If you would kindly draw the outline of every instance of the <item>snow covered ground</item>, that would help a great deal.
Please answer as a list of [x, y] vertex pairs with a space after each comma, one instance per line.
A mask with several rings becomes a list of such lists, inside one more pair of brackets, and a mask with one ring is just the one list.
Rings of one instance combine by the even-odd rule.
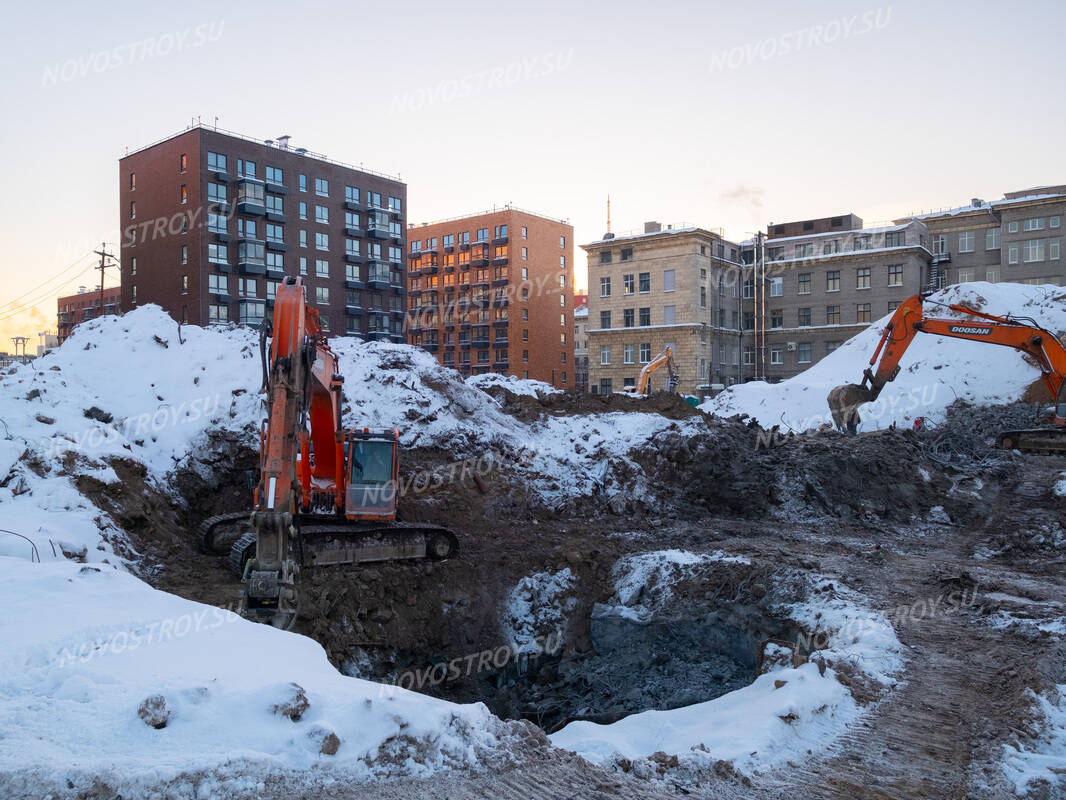
[[[759, 676], [752, 684], [707, 702], [665, 711], [649, 710], [606, 725], [585, 721], [571, 723], [550, 737], [553, 745], [574, 751], [591, 762], [611, 766], [623, 759], [632, 762], [634, 771], [654, 774], [648, 760], [659, 754], [678, 757], [677, 767], [683, 771], [712, 770], [718, 760], [730, 761], [741, 773], [754, 774], [827, 748], [865, 712], [835, 675], [841, 667], [887, 687], [893, 685], [903, 666], [902, 648], [885, 616], [867, 607], [857, 594], [835, 582], [824, 580], [811, 586], [811, 595], [820, 599], [784, 607], [781, 612], [805, 626], [814, 635], [825, 635], [829, 646], [819, 652], [826, 669], [811, 661], [796, 667], [778, 666]], [[643, 554], [623, 559], [615, 568], [617, 612], [634, 619], [644, 619], [669, 598], [672, 585], [685, 573], [715, 562], [744, 563], [744, 559], [671, 550]]]
[[[157, 591], [120, 569], [63, 562], [30, 565], [26, 560], [0, 556], [0, 599], [5, 609], [0, 628], [4, 646], [0, 660], [0, 796], [41, 796], [71, 779], [78, 790], [90, 787], [97, 778], [123, 796], [147, 796], [158, 784], [169, 783], [175, 797], [259, 796], [263, 775], [312, 770], [336, 780], [360, 780], [375, 776], [424, 775], [445, 767], [484, 767], [487, 761], [498, 761], [519, 729], [492, 716], [482, 704], [459, 706], [396, 688], [382, 694], [378, 684], [342, 676], [329, 663], [321, 646], [307, 638], [246, 621], [232, 613]], [[152, 695], [162, 695], [170, 717], [162, 729], [151, 728], [138, 715], [140, 704]], [[273, 708], [294, 698], [299, 686], [309, 704], [295, 720]], [[331, 734], [339, 743], [335, 754], [320, 753]]]
[[[1028, 387], [1041, 376], [1039, 370], [1011, 348], [919, 333], [901, 360], [899, 376], [885, 387], [877, 401], [860, 407], [861, 431], [910, 424], [919, 415], [938, 422], [945, 417], [945, 409], [958, 398], [974, 404], [1002, 404], [1020, 400]], [[705, 411], [723, 416], [746, 413], [765, 427], [776, 425], [799, 432], [832, 422], [827, 405], [828, 392], [839, 384], [859, 382], [890, 318], [888, 314], [801, 374], [777, 384], [755, 382], [734, 386], [701, 405]], [[1059, 336], [1066, 330], [1066, 291], [1058, 286], [976, 282], [946, 288], [925, 301], [929, 316], [965, 318], [932, 303], [960, 303], [987, 313], [1028, 317]]]
[[[1042, 717], [1042, 732], [1037, 740], [1028, 748], [1008, 746], [1005, 753], [1004, 771], [1015, 787], [1017, 794], [1022, 795], [1029, 793], [1032, 784], [1046, 784], [1061, 791], [1066, 789], [1066, 684], [1060, 684], [1049, 696], [1033, 695], [1038, 717]], [[1039, 796], [1058, 797], [1058, 794], [1040, 794]]]

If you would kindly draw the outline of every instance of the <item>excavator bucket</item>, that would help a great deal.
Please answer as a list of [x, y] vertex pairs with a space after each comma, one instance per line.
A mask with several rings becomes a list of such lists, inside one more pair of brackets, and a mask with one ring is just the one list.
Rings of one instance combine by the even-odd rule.
[[834, 423], [838, 429], [852, 435], [856, 434], [858, 426], [861, 420], [858, 411], [859, 406], [874, 399], [873, 392], [863, 384], [845, 384], [834, 388], [828, 395], [828, 402]]

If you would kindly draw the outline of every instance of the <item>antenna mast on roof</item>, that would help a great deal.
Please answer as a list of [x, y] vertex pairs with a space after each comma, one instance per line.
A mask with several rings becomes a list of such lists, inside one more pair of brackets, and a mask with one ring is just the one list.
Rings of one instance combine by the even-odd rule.
[[610, 207], [610, 196], [608, 192], [607, 199], [607, 223], [606, 228], [607, 234], [611, 232]]

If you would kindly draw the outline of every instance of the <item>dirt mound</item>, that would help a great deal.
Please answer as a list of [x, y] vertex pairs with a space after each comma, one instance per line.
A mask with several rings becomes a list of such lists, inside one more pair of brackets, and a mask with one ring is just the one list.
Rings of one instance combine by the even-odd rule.
[[558, 392], [534, 396], [514, 394], [502, 386], [491, 386], [483, 390], [498, 400], [505, 412], [525, 422], [530, 422], [545, 414], [557, 415], [570, 414], [599, 414], [620, 411], [657, 413], [669, 419], [682, 420], [704, 413], [689, 405], [681, 396], [665, 393], [657, 393], [646, 398], [632, 397], [618, 393], [605, 395], [571, 392]]

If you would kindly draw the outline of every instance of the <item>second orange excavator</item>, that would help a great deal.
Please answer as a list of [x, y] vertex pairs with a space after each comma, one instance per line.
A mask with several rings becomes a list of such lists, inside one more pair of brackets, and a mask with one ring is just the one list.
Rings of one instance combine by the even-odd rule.
[[828, 401], [834, 422], [838, 428], [854, 435], [860, 422], [858, 406], [876, 400], [885, 385], [896, 377], [900, 370], [900, 360], [919, 332], [1010, 347], [1031, 358], [1040, 369], [1044, 383], [1055, 406], [1047, 420], [1053, 427], [1001, 432], [996, 440], [1000, 447], [1041, 452], [1066, 452], [1066, 398], [1063, 391], [1066, 380], [1066, 349], [1053, 333], [1041, 327], [1032, 318], [993, 315], [959, 304], [946, 305], [952, 316], [934, 317], [925, 314], [926, 295], [915, 295], [902, 302], [888, 323], [860, 383], [838, 386], [829, 393]]
[[[268, 414], [260, 433], [260, 471], [253, 501], [254, 511], [211, 517], [201, 525], [202, 548], [211, 553], [228, 544], [230, 564], [244, 582], [242, 614], [288, 630], [300, 615], [297, 576], [302, 568], [408, 559], [444, 560], [458, 553], [458, 541], [451, 531], [433, 524], [397, 521], [399, 435], [396, 430], [344, 429], [342, 422], [342, 378], [337, 357], [328, 344], [314, 308], [307, 304], [302, 279], [290, 275], [277, 287], [272, 327], [263, 329], [260, 342]], [[236, 522], [242, 532], [232, 543], [224, 541], [221, 533]]]

